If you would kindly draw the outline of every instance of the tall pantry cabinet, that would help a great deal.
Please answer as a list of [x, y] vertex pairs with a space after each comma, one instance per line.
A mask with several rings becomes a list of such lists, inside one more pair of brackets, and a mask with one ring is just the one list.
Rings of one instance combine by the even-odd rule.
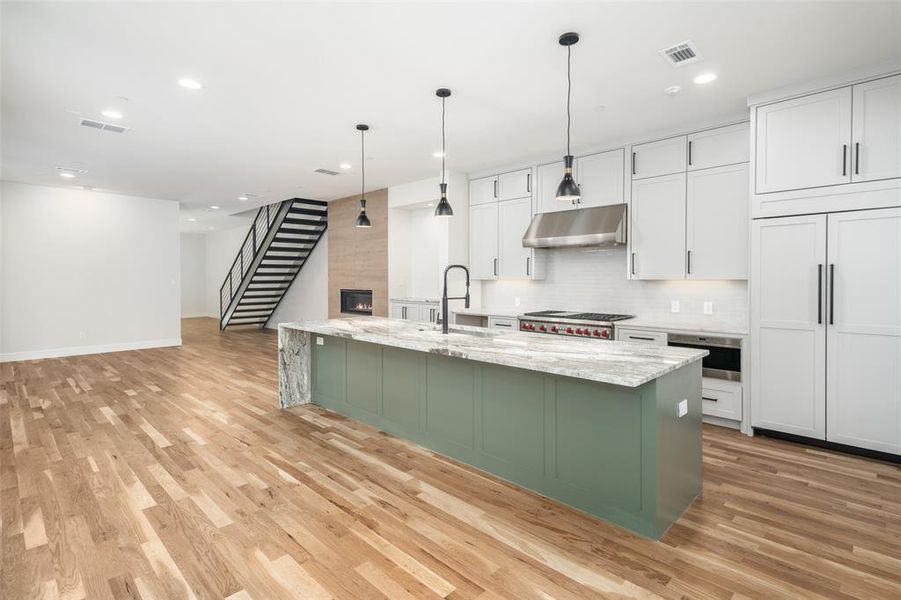
[[[779, 214], [751, 221], [751, 423], [756, 428], [901, 456], [901, 76], [893, 76], [756, 106], [753, 177], [757, 189], [752, 201], [757, 215]], [[822, 188], [818, 194], [809, 193], [812, 186]]]

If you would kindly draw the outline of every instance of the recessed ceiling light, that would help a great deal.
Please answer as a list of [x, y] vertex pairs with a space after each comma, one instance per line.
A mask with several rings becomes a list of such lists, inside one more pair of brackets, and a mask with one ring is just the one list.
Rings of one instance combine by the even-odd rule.
[[212, 226], [211, 226], [207, 228], [210, 230], [214, 230], [216, 228]]
[[675, 86], [670, 86], [666, 88], [665, 87], [664, 93], [667, 95], [673, 96], [677, 94], [681, 91], [681, 87], [677, 85], [673, 85]]
[[697, 76], [693, 80], [695, 84], [705, 84], [709, 83], [713, 81], [717, 78], [717, 75], [713, 73], [706, 73]]
[[178, 84], [183, 87], [187, 89], [196, 90], [202, 89], [203, 85], [198, 81], [194, 79], [188, 78], [182, 78], [178, 80]]
[[188, 218], [187, 220], [190, 222], [196, 222], [196, 218]]
[[69, 172], [60, 172], [58, 176], [69, 179], [74, 178], [77, 176], [73, 173]]
[[440, 151], [437, 151], [433, 152], [433, 157], [438, 158], [442, 158], [446, 155], [442, 152]]
[[352, 165], [349, 163], [344, 162], [346, 163], [342, 163], [338, 166], [342, 169], [348, 169], [352, 168]]
[[238, 197], [239, 202], [240, 201], [246, 201], [249, 199], [248, 196], [244, 195], [242, 195]]
[[432, 207], [433, 205], [433, 203], [428, 203], [427, 202], [426, 207]]
[[210, 205], [209, 208], [213, 210], [217, 210], [221, 208], [220, 207], [216, 205]]
[[115, 110], [107, 109], [109, 110], [104, 110], [101, 114], [105, 117], [112, 119], [122, 119], [124, 115], [120, 112]]

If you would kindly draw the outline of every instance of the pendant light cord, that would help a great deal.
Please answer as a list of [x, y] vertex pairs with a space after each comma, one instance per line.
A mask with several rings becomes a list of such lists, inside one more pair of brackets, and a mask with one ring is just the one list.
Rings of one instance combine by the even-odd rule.
[[570, 139], [571, 117], [570, 109], [571, 97], [571, 50], [572, 46], [568, 44], [567, 49], [567, 99], [566, 103], [567, 121], [567, 155], [571, 155], [570, 146]]
[[365, 210], [365, 131], [361, 130], [361, 199], [363, 209]]
[[446, 145], [445, 122], [445, 109], [446, 97], [442, 97], [442, 115], [441, 119], [442, 137], [442, 183], [446, 183], [445, 179], [446, 175]]

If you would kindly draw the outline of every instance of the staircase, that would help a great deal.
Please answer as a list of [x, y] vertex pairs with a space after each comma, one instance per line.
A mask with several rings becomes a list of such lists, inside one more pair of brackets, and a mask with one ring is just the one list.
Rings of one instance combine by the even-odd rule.
[[264, 327], [326, 230], [327, 226], [327, 202], [296, 198], [260, 208], [248, 233], [220, 289], [220, 329], [239, 325]]

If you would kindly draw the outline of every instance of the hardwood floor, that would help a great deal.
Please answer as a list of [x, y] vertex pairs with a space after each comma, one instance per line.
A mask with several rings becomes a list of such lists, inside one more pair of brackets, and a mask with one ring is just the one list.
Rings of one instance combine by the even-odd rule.
[[217, 332], [215, 319], [185, 320], [182, 347], [0, 364], [0, 527], [2, 571], [0, 598], [222, 598], [267, 600], [277, 598], [446, 598], [450, 599], [659, 597], [762, 598], [901, 598], [901, 467], [709, 427], [704, 438], [705, 492], [659, 543], [647, 540], [316, 407], [278, 411], [275, 336], [270, 332]]

